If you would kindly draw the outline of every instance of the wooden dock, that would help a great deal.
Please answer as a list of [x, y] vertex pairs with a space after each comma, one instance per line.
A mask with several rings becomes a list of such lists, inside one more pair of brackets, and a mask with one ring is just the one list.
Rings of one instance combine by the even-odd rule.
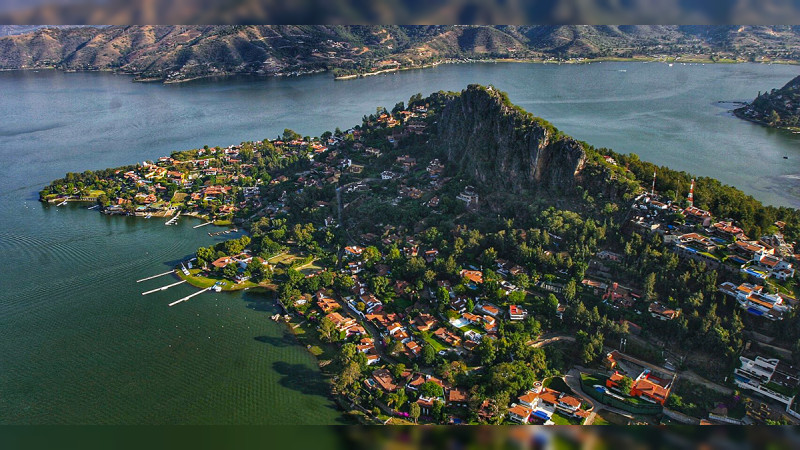
[[186, 280], [181, 280], [181, 281], [159, 288], [148, 291], [142, 293], [143, 296], [146, 295], [156, 292], [166, 290], [171, 287], [179, 285], [186, 282]]
[[166, 275], [171, 274], [175, 271], [173, 270], [166, 272], [152, 276], [135, 281], [137, 282], [137, 283], [160, 277]]
[[195, 226], [192, 228], [198, 228], [214, 223], [212, 222], [205, 222], [207, 223], [203, 223]]
[[212, 287], [210, 287], [189, 295], [171, 303], [167, 306], [171, 307], [185, 301], [189, 300], [189, 299], [202, 293], [208, 291], [212, 289]]

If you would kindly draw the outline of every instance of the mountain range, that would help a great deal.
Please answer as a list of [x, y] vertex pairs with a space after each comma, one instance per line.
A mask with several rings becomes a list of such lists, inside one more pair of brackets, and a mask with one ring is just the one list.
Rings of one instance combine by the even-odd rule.
[[105, 70], [134, 75], [140, 79], [173, 81], [232, 74], [282, 75], [329, 71], [340, 76], [367, 74], [378, 71], [417, 67], [457, 59], [575, 60], [581, 58], [657, 58], [680, 57], [686, 60], [775, 61], [800, 61], [800, 26], [599, 26], [579, 25], [549, 26], [400, 26], [273, 25], [170, 26], [41, 27], [23, 28], [5, 25], [0, 31], [0, 45], [0, 69], [56, 68], [66, 70]]

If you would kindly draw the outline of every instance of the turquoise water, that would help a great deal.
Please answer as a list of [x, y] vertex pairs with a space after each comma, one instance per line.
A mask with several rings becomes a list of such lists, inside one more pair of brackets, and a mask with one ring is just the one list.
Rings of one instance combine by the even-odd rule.
[[326, 75], [284, 79], [237, 78], [172, 85], [133, 83], [126, 77], [100, 73], [0, 72], [0, 253], [5, 259], [0, 271], [0, 423], [168, 423], [338, 423], [343, 419], [325, 394], [327, 390], [313, 358], [292, 339], [285, 327], [268, 320], [276, 310], [272, 301], [256, 294], [203, 294], [169, 309], [167, 304], [195, 290], [183, 285], [142, 297], [141, 292], [175, 282], [168, 276], [136, 284], [137, 279], [167, 271], [174, 262], [213, 242], [208, 227], [192, 229], [200, 221], [183, 217], [177, 226], [165, 227], [162, 220], [106, 217], [79, 205], [47, 206], [36, 201], [38, 189], [67, 172], [123, 165], [206, 144], [224, 145], [275, 136], [287, 127], [309, 136], [354, 125], [380, 105], [388, 108], [418, 92], [461, 89], [469, 83], [492, 84], [508, 92], [512, 101], [588, 143], [640, 154], [643, 159], [718, 178], [772, 204], [800, 207], [800, 135], [766, 129], [732, 117], [718, 100], [750, 100], [758, 91], [780, 86], [797, 74], [798, 67], [771, 65], [675, 65], [629, 63], [583, 65], [483, 64], [453, 66], [336, 82]]

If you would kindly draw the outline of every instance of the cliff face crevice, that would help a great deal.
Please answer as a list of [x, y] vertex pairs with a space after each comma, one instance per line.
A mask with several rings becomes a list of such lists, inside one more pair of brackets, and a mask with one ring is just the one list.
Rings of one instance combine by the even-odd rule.
[[466, 174], [472, 177], [480, 184], [516, 192], [526, 189], [558, 189], [573, 187], [586, 161], [586, 155], [581, 143], [560, 133], [548, 123], [512, 106], [504, 95], [495, 89], [471, 85], [466, 90], [447, 101], [440, 115], [437, 126], [437, 145], [444, 150], [446, 159], [451, 163], [455, 163]]

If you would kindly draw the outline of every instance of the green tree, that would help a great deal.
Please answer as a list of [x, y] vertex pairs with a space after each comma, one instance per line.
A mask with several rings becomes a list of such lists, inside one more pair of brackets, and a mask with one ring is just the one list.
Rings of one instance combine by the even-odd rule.
[[421, 410], [419, 405], [415, 402], [411, 404], [409, 410], [410, 417], [414, 420], [415, 423], [417, 423], [419, 416], [420, 418]]
[[338, 340], [339, 334], [334, 323], [328, 318], [324, 317], [320, 323], [320, 336], [324, 342], [334, 342]]
[[629, 395], [633, 384], [633, 380], [629, 377], [627, 376], [623, 376], [623, 378], [617, 382], [619, 390], [625, 395]]
[[432, 381], [425, 381], [418, 389], [420, 396], [431, 398], [438, 398], [444, 396], [444, 392], [442, 387], [438, 384]]

